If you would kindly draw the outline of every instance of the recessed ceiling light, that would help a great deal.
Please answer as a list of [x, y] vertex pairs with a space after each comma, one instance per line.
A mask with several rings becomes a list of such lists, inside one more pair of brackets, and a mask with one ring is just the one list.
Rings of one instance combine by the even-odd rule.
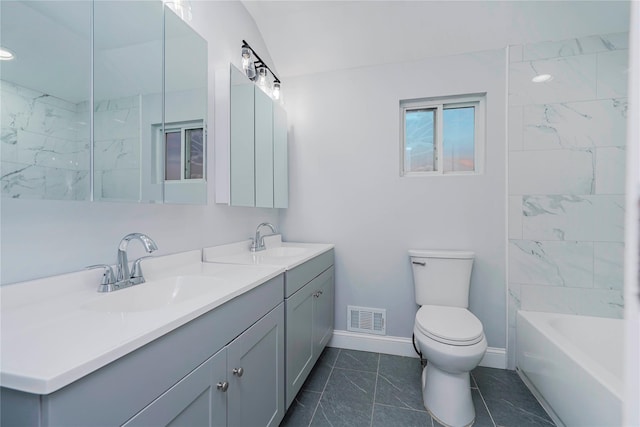
[[549, 74], [541, 74], [532, 78], [532, 82], [539, 83], [551, 81], [553, 78], [553, 76]]
[[15, 58], [15, 54], [13, 52], [6, 48], [2, 47], [0, 47], [0, 60], [11, 60]]

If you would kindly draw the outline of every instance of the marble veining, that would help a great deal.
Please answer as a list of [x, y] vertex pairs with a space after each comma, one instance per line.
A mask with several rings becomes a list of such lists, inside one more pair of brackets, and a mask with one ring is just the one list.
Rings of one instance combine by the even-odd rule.
[[[429, 415], [422, 400], [421, 381], [421, 364], [418, 358], [396, 356], [327, 347], [318, 363], [311, 372], [307, 382], [318, 382], [318, 376], [323, 379], [319, 392], [303, 389], [299, 392], [280, 425], [284, 427], [313, 426], [326, 426], [343, 427], [352, 426], [375, 427], [401, 426], [406, 427], [438, 427], [440, 423]], [[471, 373], [471, 393], [476, 415], [474, 427], [519, 426], [541, 427], [554, 425], [550, 419], [514, 371], [479, 367]], [[342, 387], [342, 377], [332, 375], [337, 371], [347, 371], [358, 377], [369, 377], [373, 380], [358, 385], [368, 391], [367, 396], [354, 395]], [[358, 370], [362, 360], [375, 360], [377, 368], [372, 372]], [[327, 362], [337, 356], [342, 369]], [[330, 367], [331, 375], [326, 376], [325, 367]], [[327, 352], [332, 357], [326, 358]]]
[[[623, 32], [509, 47], [508, 148], [509, 243], [508, 258], [509, 271], [508, 300], [508, 366], [514, 368], [515, 313], [519, 309], [613, 317], [621, 317], [624, 303], [622, 293], [623, 275], [625, 193], [628, 48], [628, 33]], [[543, 83], [534, 83], [531, 78], [540, 73], [552, 74], [553, 80]]]
[[[73, 103], [5, 81], [0, 81], [1, 108], [0, 113], [1, 174], [0, 179], [2, 197], [83, 200], [89, 197], [89, 102]], [[96, 195], [121, 200], [139, 200], [140, 132], [140, 96], [133, 96], [96, 102], [94, 117], [95, 127], [95, 149], [94, 162], [99, 176], [96, 180]], [[102, 185], [115, 187], [102, 189]]]
[[88, 154], [89, 129], [82, 113], [78, 111], [77, 105], [58, 98], [5, 81], [0, 81], [0, 92], [2, 96], [1, 121], [1, 139], [2, 171], [0, 177], [2, 197], [21, 198], [43, 198], [83, 200], [88, 196]]

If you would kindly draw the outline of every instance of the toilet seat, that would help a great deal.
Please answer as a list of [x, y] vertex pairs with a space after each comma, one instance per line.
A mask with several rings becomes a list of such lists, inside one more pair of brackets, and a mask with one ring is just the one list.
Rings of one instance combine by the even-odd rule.
[[420, 308], [416, 315], [415, 326], [417, 330], [429, 338], [441, 343], [456, 346], [469, 346], [479, 342], [484, 338], [482, 323], [471, 312], [464, 308], [456, 307], [425, 305]]

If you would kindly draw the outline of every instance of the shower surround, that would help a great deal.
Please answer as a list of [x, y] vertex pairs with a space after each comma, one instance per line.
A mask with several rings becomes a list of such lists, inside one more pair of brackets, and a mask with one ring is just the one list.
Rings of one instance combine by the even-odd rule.
[[[69, 200], [89, 200], [89, 143], [90, 129], [89, 101], [74, 103], [45, 93], [0, 80], [1, 115], [1, 164], [0, 183], [3, 197], [16, 198]], [[95, 200], [138, 200], [140, 196], [140, 95], [121, 98], [96, 101], [94, 110], [95, 132], [94, 138]]]
[[[628, 32], [509, 47], [508, 192], [509, 197], [508, 232], [508, 284], [509, 336], [508, 368], [515, 368], [515, 318], [518, 309], [619, 318], [623, 316], [623, 282], [625, 159], [627, 94]], [[541, 83], [532, 82], [533, 76], [551, 74], [551, 80]]]

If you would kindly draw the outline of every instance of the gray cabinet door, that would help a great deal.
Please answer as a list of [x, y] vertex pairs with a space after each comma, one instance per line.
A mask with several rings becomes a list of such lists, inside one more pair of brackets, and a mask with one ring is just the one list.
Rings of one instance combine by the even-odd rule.
[[[148, 426], [222, 427], [227, 425], [226, 413], [227, 396], [222, 387], [226, 373], [227, 359], [226, 348], [223, 348], [149, 405], [123, 425], [127, 427]], [[219, 382], [221, 387], [216, 387]]]
[[281, 303], [261, 319], [228, 345], [228, 352], [227, 375], [229, 383], [228, 396], [228, 425], [232, 427], [246, 427], [278, 426], [284, 415], [284, 304]]
[[316, 360], [329, 341], [332, 335], [334, 327], [334, 266], [325, 271], [313, 281], [314, 286], [317, 290], [314, 305], [313, 333], [314, 353]]
[[312, 281], [285, 300], [286, 311], [286, 408], [290, 406], [299, 391], [314, 365], [314, 347], [313, 334], [314, 328], [313, 323], [314, 303], [316, 290]]

